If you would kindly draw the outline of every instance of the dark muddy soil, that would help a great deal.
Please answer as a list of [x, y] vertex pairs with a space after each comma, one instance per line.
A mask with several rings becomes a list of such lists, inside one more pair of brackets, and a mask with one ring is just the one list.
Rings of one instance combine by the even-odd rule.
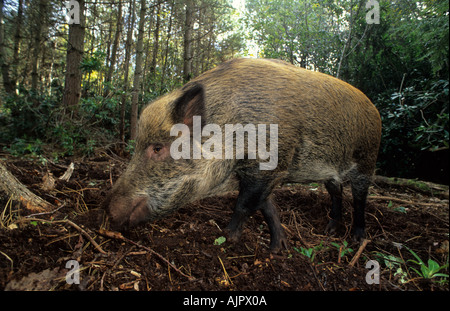
[[[403, 189], [381, 188], [375, 184], [370, 190], [366, 219], [369, 243], [357, 254], [360, 246], [350, 239], [351, 197], [349, 187], [345, 187], [344, 210], [345, 228], [334, 237], [323, 234], [327, 223], [330, 200], [323, 185], [286, 185], [275, 190], [274, 196], [290, 246], [277, 255], [268, 251], [269, 232], [261, 214], [254, 215], [247, 224], [239, 244], [229, 244], [223, 230], [230, 219], [237, 193], [231, 193], [222, 197], [209, 198], [183, 208], [166, 218], [122, 233], [130, 242], [108, 231], [108, 224], [100, 203], [126, 165], [125, 160], [105, 153], [95, 158], [75, 161], [75, 171], [68, 182], [58, 180], [71, 160], [65, 160], [57, 164], [18, 159], [3, 154], [9, 170], [32, 191], [49, 202], [61, 207], [54, 213], [33, 215], [23, 207], [0, 196], [1, 223], [0, 236], [0, 290], [124, 290], [157, 291], [161, 290], [324, 291], [378, 291], [427, 290], [448, 291], [448, 277], [425, 278], [413, 252], [429, 267], [429, 258], [441, 266], [448, 264], [449, 218], [448, 201]], [[377, 260], [381, 272], [379, 284], [370, 284], [374, 266], [366, 267], [368, 260]], [[49, 171], [56, 180], [53, 189], [42, 190], [43, 178]], [[78, 262], [80, 269], [79, 278], [80, 284], [73, 284], [76, 274], [67, 273], [75, 267], [70, 260]], [[436, 273], [449, 274], [448, 265]], [[380, 196], [392, 198], [379, 200]]]

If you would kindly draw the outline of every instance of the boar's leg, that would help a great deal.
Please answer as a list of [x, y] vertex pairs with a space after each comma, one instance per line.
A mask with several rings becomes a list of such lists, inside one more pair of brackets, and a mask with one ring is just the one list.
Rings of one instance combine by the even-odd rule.
[[287, 247], [287, 241], [283, 230], [275, 207], [271, 202], [269, 198], [270, 193], [273, 188], [272, 181], [265, 181], [251, 180], [243, 178], [240, 182], [240, 190], [234, 212], [231, 220], [227, 228], [229, 232], [229, 240], [236, 243], [239, 239], [242, 233], [243, 226], [248, 218], [257, 210], [261, 210], [269, 227], [271, 235], [271, 240], [270, 247], [271, 251], [276, 252], [280, 250], [282, 246]]
[[326, 232], [330, 234], [334, 234], [338, 228], [341, 223], [342, 215], [342, 185], [339, 181], [335, 180], [330, 180], [324, 183], [327, 190], [331, 197], [332, 203], [330, 213], [330, 219], [328, 224], [326, 228]]
[[286, 237], [279, 218], [276, 208], [272, 202], [270, 198], [264, 202], [264, 205], [261, 210], [268, 225], [270, 231], [271, 239], [270, 248], [272, 252], [276, 253], [280, 251], [283, 246], [286, 250], [288, 248], [287, 241]]
[[351, 187], [352, 191], [354, 212], [353, 213], [353, 240], [360, 242], [365, 238], [365, 213], [366, 201], [369, 187], [371, 183], [371, 175], [362, 174], [358, 172], [350, 175]]
[[370, 184], [370, 180], [368, 183], [356, 184], [352, 183], [352, 191], [354, 211], [353, 216], [353, 239], [358, 242], [362, 242], [365, 237], [365, 213], [366, 201], [368, 193], [368, 188]]

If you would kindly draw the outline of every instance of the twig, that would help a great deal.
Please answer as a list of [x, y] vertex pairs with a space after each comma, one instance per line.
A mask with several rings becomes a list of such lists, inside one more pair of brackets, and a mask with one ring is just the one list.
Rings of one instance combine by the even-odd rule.
[[31, 218], [35, 216], [45, 215], [48, 214], [52, 214], [56, 212], [60, 209], [66, 205], [66, 202], [65, 202], [62, 204], [57, 208], [56, 209], [49, 212], [46, 212], [36, 213], [25, 216], [25, 218]]
[[315, 271], [315, 267], [313, 267], [310, 263], [310, 267], [312, 271], [315, 278], [322, 290], [323, 291], [325, 291], [325, 289], [322, 283], [317, 276], [317, 275]]
[[[367, 215], [369, 215], [373, 217], [377, 222], [380, 227], [385, 238], [388, 239], [388, 236], [384, 229], [379, 220], [375, 215], [371, 213], [367, 213]], [[381, 211], [380, 213], [382, 214]]]
[[371, 240], [365, 239], [364, 239], [363, 243], [362, 243], [357, 252], [352, 259], [349, 265], [349, 266], [353, 267], [361, 255], [363, 251], [367, 245], [370, 241]]
[[73, 227], [78, 230], [90, 240], [90, 241], [99, 252], [103, 254], [107, 254], [95, 241], [86, 231], [73, 222], [69, 220], [62, 220], [67, 223]]
[[233, 283], [225, 268], [225, 267], [219, 255], [218, 258], [222, 266], [224, 273], [224, 277], [225, 281], [232, 285], [233, 285]]
[[399, 102], [400, 106], [404, 107], [403, 106], [402, 93], [403, 85], [406, 75], [406, 73], [404, 73], [402, 79], [399, 90], [399, 92], [398, 92], [400, 96], [399, 97]]
[[[122, 260], [126, 255], [127, 257], [127, 251], [120, 255], [121, 256], [116, 255], [116, 258], [112, 267], [108, 269], [104, 272], [100, 281], [100, 291], [103, 291], [104, 289], [104, 279], [106, 275], [110, 273], [110, 271], [114, 270], [117, 266]], [[134, 244], [130, 249], [129, 251], [135, 248]]]
[[191, 281], [194, 281], [195, 279], [194, 277], [187, 275], [180, 270], [168, 260], [164, 257], [152, 249], [148, 247], [144, 246], [129, 239], [124, 237], [121, 233], [106, 230], [100, 229], [99, 232], [100, 234], [110, 238], [119, 239], [129, 243], [145, 250], [155, 255], [159, 258], [166, 263], [178, 273], [183, 276], [187, 278]]
[[48, 220], [37, 218], [27, 218], [27, 220], [33, 221], [37, 221], [51, 223], [66, 223], [82, 233], [85, 237], [89, 239], [89, 240], [98, 251], [103, 254], [107, 254], [89, 234], [83, 229], [79, 226], [73, 222], [67, 219], [59, 220]]
[[11, 270], [13, 270], [13, 260], [5, 253], [1, 251], [0, 250], [0, 254], [4, 255], [11, 263]]

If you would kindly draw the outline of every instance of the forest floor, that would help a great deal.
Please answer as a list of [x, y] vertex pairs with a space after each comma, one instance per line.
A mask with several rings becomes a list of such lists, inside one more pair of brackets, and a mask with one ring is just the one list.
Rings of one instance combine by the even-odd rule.
[[[289, 241], [288, 249], [278, 254], [271, 254], [268, 249], [269, 231], [260, 213], [255, 214], [246, 225], [240, 243], [230, 245], [223, 230], [231, 218], [236, 192], [222, 197], [209, 198], [184, 207], [166, 218], [134, 228], [121, 235], [110, 231], [101, 204], [112, 185], [126, 166], [126, 160], [105, 152], [90, 159], [74, 160], [75, 168], [69, 181], [58, 180], [70, 163], [68, 159], [55, 164], [17, 158], [2, 154], [9, 171], [38, 196], [61, 208], [51, 213], [34, 215], [27, 209], [0, 197], [0, 290], [155, 290], [162, 290], [323, 291], [375, 291], [428, 290], [449, 291], [448, 277], [436, 276], [430, 279], [425, 277], [439, 273], [448, 274], [449, 242], [449, 204], [447, 200], [401, 188], [371, 186], [366, 216], [368, 241], [363, 247], [352, 241], [350, 235], [351, 211], [351, 195], [349, 187], [345, 187], [344, 204], [345, 228], [334, 237], [323, 233], [328, 221], [328, 208], [331, 202], [323, 184], [286, 185], [275, 190], [274, 198]], [[379, 284], [371, 284], [375, 266], [365, 266], [369, 260], [376, 260], [379, 265], [380, 277]], [[75, 260], [80, 264], [79, 284], [71, 284], [76, 274], [67, 273], [74, 267], [69, 260]], [[55, 177], [55, 184], [45, 189], [43, 179], [49, 172]], [[432, 270], [435, 262], [438, 267], [448, 265], [437, 272]], [[422, 267], [415, 255], [425, 263]]]

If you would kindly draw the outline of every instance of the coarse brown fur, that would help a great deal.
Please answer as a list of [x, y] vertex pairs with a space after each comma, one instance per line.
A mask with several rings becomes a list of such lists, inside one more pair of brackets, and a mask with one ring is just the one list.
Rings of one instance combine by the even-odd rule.
[[[246, 218], [255, 210], [261, 209], [269, 224], [272, 236], [271, 248], [278, 250], [286, 242], [275, 209], [270, 201], [270, 193], [276, 185], [286, 182], [324, 181], [333, 199], [329, 231], [334, 231], [340, 216], [342, 181], [347, 178], [351, 180], [355, 206], [355, 235], [359, 240], [364, 234], [364, 207], [371, 176], [374, 172], [381, 134], [381, 121], [377, 109], [363, 93], [345, 82], [330, 76], [300, 68], [278, 60], [250, 59], [235, 59], [225, 63], [189, 82], [184, 87], [158, 99], [144, 109], [140, 118], [135, 154], [127, 170], [116, 183], [107, 202], [112, 220], [117, 225], [134, 224], [161, 216], [187, 203], [207, 196], [218, 195], [231, 190], [240, 190], [237, 207], [229, 228], [233, 239], [238, 239]], [[262, 171], [258, 167], [259, 159], [229, 159], [173, 160], [169, 154], [170, 144], [178, 137], [170, 136], [172, 125], [182, 122], [192, 128], [192, 116], [201, 116], [202, 124], [218, 124], [223, 130], [224, 124], [278, 124], [278, 162], [275, 169]], [[209, 137], [201, 137], [203, 142]]]

